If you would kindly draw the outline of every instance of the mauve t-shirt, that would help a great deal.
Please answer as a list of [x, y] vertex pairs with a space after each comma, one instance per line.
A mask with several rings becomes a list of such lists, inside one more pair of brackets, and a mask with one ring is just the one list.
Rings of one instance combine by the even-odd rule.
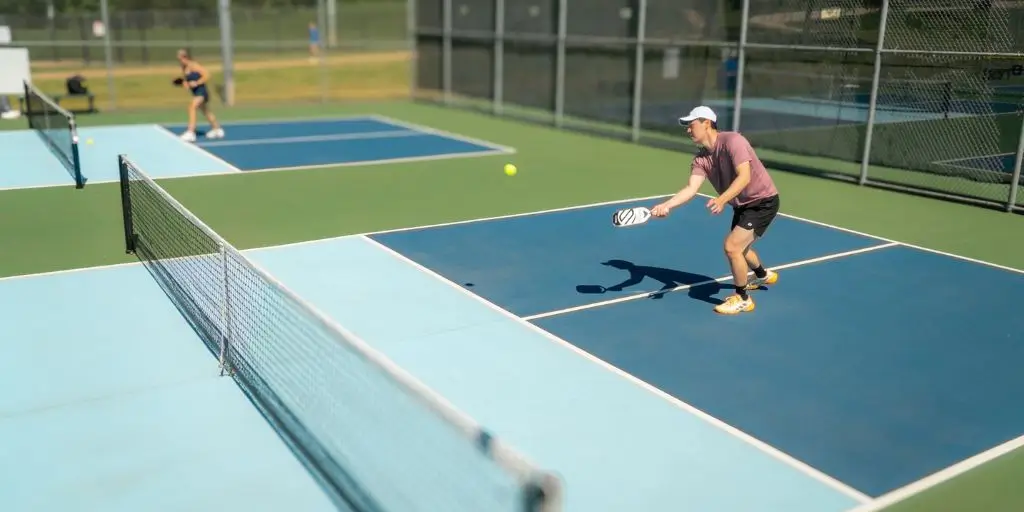
[[693, 174], [703, 176], [710, 182], [719, 195], [726, 191], [737, 176], [736, 167], [745, 162], [750, 161], [750, 180], [746, 187], [730, 202], [733, 206], [742, 206], [757, 200], [771, 197], [778, 194], [775, 184], [762, 163], [756, 155], [748, 140], [738, 132], [720, 132], [713, 148], [701, 148], [695, 157], [691, 167]]

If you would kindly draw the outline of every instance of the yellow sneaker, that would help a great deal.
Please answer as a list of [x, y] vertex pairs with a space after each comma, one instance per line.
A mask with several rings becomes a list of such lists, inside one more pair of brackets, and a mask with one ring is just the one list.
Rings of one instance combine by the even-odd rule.
[[762, 286], [775, 284], [778, 280], [778, 276], [777, 272], [768, 269], [766, 276], [762, 278], [759, 278], [755, 275], [750, 278], [746, 287], [747, 290], [757, 290]]
[[738, 295], [732, 295], [726, 299], [723, 303], [718, 305], [714, 308], [715, 312], [722, 314], [737, 314], [743, 312], [752, 312], [755, 308], [755, 304], [752, 298], [749, 297], [745, 300]]

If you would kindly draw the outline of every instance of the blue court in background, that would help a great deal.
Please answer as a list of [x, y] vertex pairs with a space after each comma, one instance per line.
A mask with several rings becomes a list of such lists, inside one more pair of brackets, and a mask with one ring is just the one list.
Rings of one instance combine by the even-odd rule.
[[[1013, 406], [1024, 393], [1024, 347], [1016, 337], [1024, 328], [1018, 305], [986, 290], [1024, 287], [1024, 272], [983, 264], [792, 217], [781, 216], [757, 247], [768, 266], [781, 271], [778, 284], [755, 292], [756, 312], [732, 317], [717, 316], [711, 309], [731, 292], [729, 270], [720, 250], [730, 216], [708, 214], [699, 198], [662, 220], [623, 230], [610, 225], [611, 212], [623, 206], [650, 205], [663, 198], [646, 198], [515, 216], [344, 237], [246, 251], [247, 255], [310, 303], [353, 332], [536, 463], [564, 478], [566, 512], [635, 510], [850, 511], [970, 457], [1024, 438], [1024, 409]], [[133, 264], [0, 279], [0, 306], [9, 314], [0, 333], [0, 402], [0, 459], [17, 462], [0, 467], [0, 509], [196, 510], [218, 508], [327, 510], [332, 506], [326, 495], [232, 381], [218, 375], [217, 362], [142, 266]], [[319, 166], [321, 162], [366, 164], [504, 152], [511, 148], [372, 116], [335, 120], [226, 124], [228, 139], [198, 142], [182, 152], [174, 127], [148, 127], [145, 136], [160, 144], [131, 146], [133, 160], [156, 178], [202, 163], [214, 174]], [[99, 136], [93, 144], [114, 155], [135, 142], [119, 145]], [[388, 395], [360, 391], [359, 396], [386, 407]], [[380, 445], [381, 456], [402, 457]]]
[[[226, 138], [214, 140], [205, 139], [205, 121], [198, 124], [198, 140], [193, 144], [179, 139], [186, 125], [134, 125], [78, 128], [78, 149], [86, 185], [118, 181], [118, 155], [125, 154], [154, 178], [176, 178], [222, 174], [392, 163], [513, 153], [514, 148], [376, 115], [350, 117], [301, 119], [283, 121], [225, 122]], [[0, 131], [0, 153], [10, 160], [10, 165], [0, 176], [0, 189], [24, 188], [75, 185], [71, 175], [34, 130]]]
[[[385, 163], [457, 157], [468, 157], [515, 152], [511, 148], [406, 123], [380, 116], [367, 116], [339, 119], [309, 119], [290, 121], [224, 123], [226, 138], [213, 140], [205, 139], [205, 129], [197, 130], [196, 146], [242, 171], [279, 170], [376, 163]], [[170, 125], [165, 127], [177, 136], [185, 130], [186, 125]]]

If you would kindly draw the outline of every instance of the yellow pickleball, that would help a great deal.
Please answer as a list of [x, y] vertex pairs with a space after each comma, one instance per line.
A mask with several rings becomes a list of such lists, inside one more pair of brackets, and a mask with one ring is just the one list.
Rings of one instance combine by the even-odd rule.
[[506, 164], [504, 168], [505, 173], [509, 176], [513, 176], [517, 173], [517, 169], [515, 165], [511, 164]]

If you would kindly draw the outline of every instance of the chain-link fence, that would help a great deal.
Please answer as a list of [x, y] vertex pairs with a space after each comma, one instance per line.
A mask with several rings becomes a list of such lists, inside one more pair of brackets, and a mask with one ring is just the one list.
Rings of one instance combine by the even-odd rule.
[[744, 132], [770, 166], [1024, 211], [1024, 200], [1018, 193], [1024, 132], [1024, 0], [417, 0], [415, 22], [417, 59], [414, 77], [417, 97], [648, 143], [692, 150], [676, 120], [695, 105], [706, 104], [717, 110], [720, 126]]
[[[214, 75], [215, 89], [221, 101], [241, 104], [379, 97], [407, 97], [409, 93], [412, 48], [408, 29], [410, 8], [408, 0], [291, 0], [288, 6], [257, 8], [232, 4], [223, 18], [216, 0], [209, 0], [200, 8], [132, 10], [103, 9], [14, 14], [0, 12], [0, 26], [8, 27], [11, 37], [10, 45], [29, 49], [33, 82], [49, 94], [66, 95], [66, 79], [77, 74], [84, 77], [99, 109], [179, 106], [183, 100], [170, 88], [170, 81], [179, 70], [175, 57], [177, 49], [186, 48]], [[61, 98], [77, 108], [84, 98]], [[135, 0], [133, 6], [148, 4], [143, 0]], [[103, 7], [109, 2], [90, 2]]]

